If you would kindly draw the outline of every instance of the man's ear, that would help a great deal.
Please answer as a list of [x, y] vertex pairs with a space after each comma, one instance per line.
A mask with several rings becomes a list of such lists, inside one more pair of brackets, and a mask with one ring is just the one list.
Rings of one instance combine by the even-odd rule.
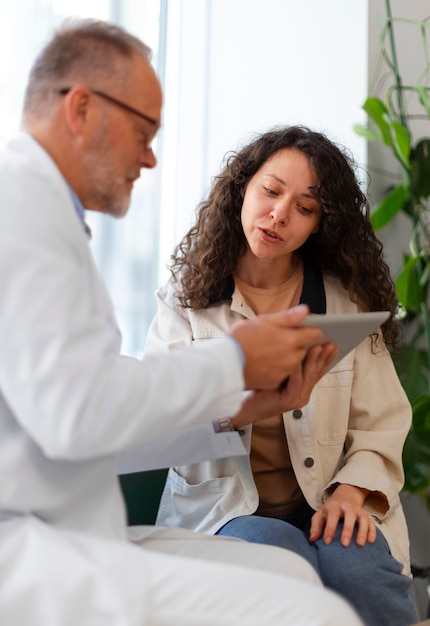
[[87, 129], [92, 120], [93, 114], [93, 106], [94, 96], [88, 87], [84, 85], [75, 85], [65, 96], [64, 104], [65, 118], [66, 122], [71, 132], [75, 135], [82, 135]]

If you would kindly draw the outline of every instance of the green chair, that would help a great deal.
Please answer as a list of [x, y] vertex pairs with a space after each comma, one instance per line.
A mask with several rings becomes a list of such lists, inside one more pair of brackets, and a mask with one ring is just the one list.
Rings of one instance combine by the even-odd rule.
[[139, 525], [147, 525], [155, 524], [157, 513], [168, 470], [166, 469], [158, 469], [149, 471], [120, 475], [119, 479], [127, 510], [128, 523], [130, 526]]

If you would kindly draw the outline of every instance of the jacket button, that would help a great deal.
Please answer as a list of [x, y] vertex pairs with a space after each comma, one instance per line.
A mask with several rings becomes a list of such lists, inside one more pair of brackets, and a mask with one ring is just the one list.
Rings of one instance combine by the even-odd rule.
[[309, 468], [313, 466], [314, 464], [314, 459], [311, 457], [307, 457], [304, 462], [304, 465]]
[[298, 419], [302, 417], [302, 411], [299, 409], [295, 409], [292, 414], [293, 418]]

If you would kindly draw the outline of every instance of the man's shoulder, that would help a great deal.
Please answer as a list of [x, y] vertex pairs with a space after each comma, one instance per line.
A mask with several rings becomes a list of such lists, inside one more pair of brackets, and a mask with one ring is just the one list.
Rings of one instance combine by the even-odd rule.
[[3, 158], [22, 160], [29, 160], [31, 156], [31, 151], [35, 149], [37, 150], [37, 142], [27, 133], [21, 131], [14, 134], [0, 144], [0, 157]]
[[19, 132], [14, 135], [7, 141], [2, 144], [0, 148], [0, 160], [2, 165], [1, 172], [4, 174], [21, 173], [35, 171], [49, 173], [59, 172], [51, 158], [44, 148], [30, 135], [24, 132]]
[[46, 245], [52, 245], [57, 239], [59, 246], [64, 246], [64, 241], [74, 239], [74, 234], [81, 227], [74, 208], [70, 190], [66, 181], [49, 155], [37, 141], [26, 133], [19, 133], [0, 148], [0, 192], [2, 199], [0, 210], [0, 226], [3, 231], [18, 232], [21, 239], [38, 240]]

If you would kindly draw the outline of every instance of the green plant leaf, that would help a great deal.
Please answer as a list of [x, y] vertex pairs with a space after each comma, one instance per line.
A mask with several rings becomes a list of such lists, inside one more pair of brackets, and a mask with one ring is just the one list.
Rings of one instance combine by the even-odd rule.
[[430, 430], [426, 429], [416, 429], [412, 427], [406, 439], [403, 451], [403, 465], [405, 473], [405, 479], [404, 490], [416, 493], [423, 493], [430, 485]]
[[392, 135], [390, 130], [390, 126], [387, 122], [384, 116], [389, 116], [388, 110], [384, 103], [379, 99], [375, 97], [368, 97], [366, 100], [362, 108], [377, 127], [379, 130], [379, 135], [382, 141], [388, 146], [393, 147]]
[[352, 126], [354, 131], [358, 136], [364, 137], [367, 141], [375, 141], [380, 139], [380, 135], [378, 132], [374, 131], [366, 126], [360, 125], [361, 124], [356, 124]]
[[417, 198], [427, 198], [430, 194], [430, 138], [424, 138], [417, 143], [416, 147], [412, 150], [410, 158], [411, 172], [411, 193]]
[[397, 157], [408, 170], [410, 166], [410, 161], [409, 163], [411, 148], [409, 131], [405, 126], [398, 122], [392, 121], [390, 125], [392, 136], [393, 144], [393, 148], [395, 153]]
[[420, 284], [418, 276], [415, 267], [420, 257], [412, 257], [407, 262], [395, 282], [396, 293], [399, 300], [405, 309], [414, 311], [419, 310], [424, 297], [424, 291]]
[[387, 112], [383, 114], [383, 118], [387, 124], [390, 132], [392, 141], [391, 144], [393, 151], [396, 157], [406, 169], [410, 169], [409, 160], [411, 148], [410, 143], [410, 137], [408, 129], [402, 124], [396, 121], [392, 120]]
[[425, 261], [425, 264], [421, 274], [420, 283], [421, 286], [424, 287], [429, 283], [430, 275], [430, 261], [428, 257]]
[[426, 111], [427, 116], [430, 118], [430, 100], [428, 94], [427, 88], [426, 88], [422, 86], [416, 86], [415, 89], [419, 97], [419, 100], [422, 105]]
[[[414, 401], [412, 406], [413, 412], [413, 427], [416, 429], [428, 430], [430, 432], [430, 394], [424, 394], [418, 398]], [[430, 462], [430, 455], [429, 460]]]
[[399, 352], [393, 355], [393, 361], [401, 383], [411, 403], [428, 392], [429, 386], [429, 374], [427, 368], [427, 354], [426, 350], [421, 349], [413, 345], [405, 345]]
[[405, 472], [405, 484], [404, 489], [413, 492], [424, 492], [430, 485], [430, 394], [426, 393], [414, 401], [412, 405], [413, 418], [412, 425], [404, 446], [403, 455], [403, 464]]
[[402, 185], [398, 185], [391, 190], [383, 199], [382, 201], [375, 206], [370, 218], [373, 227], [376, 231], [387, 225], [404, 206], [408, 196], [408, 191], [406, 187]]

